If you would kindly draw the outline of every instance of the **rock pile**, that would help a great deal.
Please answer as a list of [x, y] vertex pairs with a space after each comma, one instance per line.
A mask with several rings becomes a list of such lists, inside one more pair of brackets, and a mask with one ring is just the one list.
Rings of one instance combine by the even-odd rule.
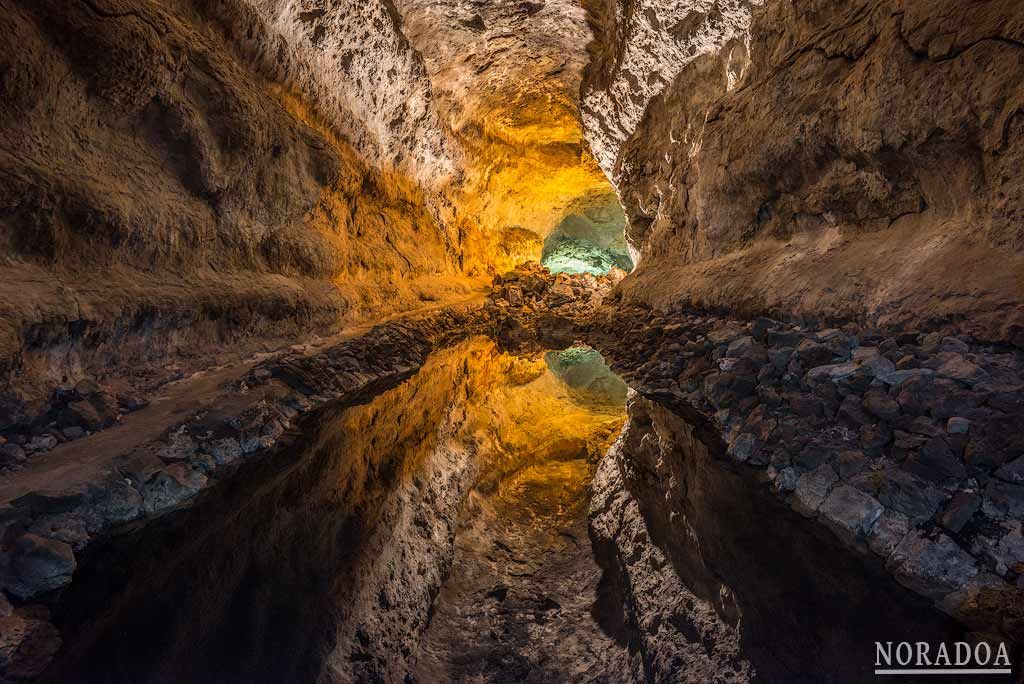
[[[632, 387], [705, 423], [719, 440], [718, 455], [739, 468], [749, 468], [795, 510], [828, 526], [850, 549], [880, 558], [897, 580], [968, 624], [981, 620], [1001, 632], [1024, 635], [1024, 354], [1020, 350], [979, 345], [966, 338], [911, 332], [896, 333], [848, 325], [840, 329], [806, 329], [772, 320], [737, 321], [703, 313], [663, 312], [630, 307], [594, 320], [587, 338]], [[1002, 607], [985, 615], [977, 606], [984, 599]]]
[[559, 273], [553, 274], [545, 267], [535, 262], [524, 262], [511, 272], [495, 277], [486, 309], [494, 316], [498, 341], [510, 349], [535, 344], [551, 348], [565, 348], [575, 341], [575, 329], [592, 315], [626, 274], [620, 269], [614, 267], [607, 276], [595, 276], [589, 273], [577, 274]]
[[56, 390], [46, 408], [37, 419], [28, 424], [11, 428], [0, 434], [0, 473], [18, 470], [24, 467], [30, 460], [51, 450], [59, 444], [75, 440], [116, 424], [126, 414], [144, 407], [148, 403], [135, 394], [114, 392], [87, 378], [70, 387], [61, 387]]

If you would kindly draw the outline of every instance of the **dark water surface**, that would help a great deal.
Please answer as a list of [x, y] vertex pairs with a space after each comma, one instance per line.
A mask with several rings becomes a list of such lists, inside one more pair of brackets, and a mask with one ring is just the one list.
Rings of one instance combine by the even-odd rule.
[[594, 459], [615, 435], [624, 417], [625, 386], [611, 375], [595, 352], [577, 351], [527, 359], [498, 352], [491, 341], [476, 339], [434, 354], [418, 375], [357, 405], [332, 406], [305, 419], [293, 444], [217, 484], [189, 508], [129, 529], [87, 550], [71, 585], [56, 607], [54, 617], [66, 642], [43, 682], [246, 682], [403, 681], [453, 558], [456, 520], [473, 485], [493, 492], [537, 459]]

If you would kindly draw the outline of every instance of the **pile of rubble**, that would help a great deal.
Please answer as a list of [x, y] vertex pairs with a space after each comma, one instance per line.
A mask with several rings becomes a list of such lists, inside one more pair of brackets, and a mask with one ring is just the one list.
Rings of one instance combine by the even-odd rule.
[[937, 333], [889, 332], [848, 325], [840, 329], [809, 329], [772, 320], [736, 321], [708, 314], [620, 308], [591, 323], [587, 338], [631, 386], [647, 396], [681, 407], [719, 439], [718, 456], [736, 468], [748, 469], [800, 514], [818, 519], [856, 552], [880, 558], [898, 581], [969, 624], [982, 599], [1002, 603], [1000, 629], [1024, 635], [1024, 352]]
[[28, 425], [13, 426], [0, 435], [0, 473], [20, 470], [32, 459], [45, 454], [61, 444], [76, 440], [112, 426], [121, 420], [123, 416], [146, 406], [148, 402], [131, 393], [113, 393], [91, 379], [85, 379], [73, 386], [58, 388], [37, 420]]
[[533, 344], [553, 348], [569, 347], [574, 341], [577, 326], [584, 324], [603, 303], [616, 285], [625, 277], [626, 273], [618, 268], [613, 268], [606, 277], [589, 274], [552, 273], [538, 262], [525, 262], [509, 273], [495, 277], [486, 308], [495, 321], [497, 340], [508, 348], [519, 348]]

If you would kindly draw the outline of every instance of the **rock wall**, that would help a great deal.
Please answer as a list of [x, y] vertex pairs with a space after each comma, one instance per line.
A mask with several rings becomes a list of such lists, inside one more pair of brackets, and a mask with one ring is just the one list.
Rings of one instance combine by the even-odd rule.
[[[630, 220], [628, 239], [641, 256], [638, 274], [623, 286], [627, 297], [661, 305], [677, 301], [794, 316], [870, 319], [873, 323], [956, 328], [982, 339], [1023, 342], [1024, 242], [1020, 218], [1024, 188], [1017, 173], [1024, 151], [1021, 109], [1024, 10], [1010, 0], [973, 5], [919, 0], [858, 0], [854, 2], [770, 0], [750, 13], [749, 44], [743, 29], [747, 9], [720, 2], [706, 12], [680, 7], [681, 17], [668, 22], [657, 3], [589, 3], [596, 38], [583, 96], [588, 136], [605, 170], [611, 173]], [[713, 40], [705, 26], [719, 27]]]
[[553, 230], [578, 198], [597, 192], [610, 192], [608, 182], [589, 150], [581, 125], [579, 91], [587, 56], [585, 47], [589, 38], [583, 9], [573, 0], [549, 0], [545, 3], [505, 0], [483, 3], [465, 3], [446, 0], [398, 0], [396, 4], [404, 19], [403, 30], [424, 59], [442, 116], [465, 151], [463, 187], [458, 196], [459, 209], [476, 217], [487, 229], [480, 249], [507, 270], [527, 259], [539, 258], [542, 239]]
[[502, 377], [490, 367], [492, 344], [472, 341], [432, 356], [416, 377], [359, 407], [330, 406], [310, 416], [302, 430], [308, 435], [270, 458], [256, 460], [206, 494], [160, 520], [107, 537], [84, 553], [73, 581], [53, 603], [53, 617], [66, 643], [40, 681], [207, 681], [215, 673], [218, 681], [403, 681], [419, 636], [428, 623], [429, 608], [452, 562], [455, 519], [476, 469], [466, 399], [480, 383]]
[[630, 402], [630, 421], [597, 471], [589, 530], [608, 580], [605, 602], [619, 607], [620, 621], [650, 682], [862, 682], [871, 679], [875, 661], [874, 641], [907, 639], [935, 642], [965, 638], [966, 629], [906, 592], [876, 565], [844, 549], [826, 529], [815, 527], [771, 497], [753, 479], [714, 456], [720, 448], [707, 428], [636, 395]]
[[[752, 6], [761, 5], [762, 0], [585, 0], [583, 4], [587, 11], [594, 39], [589, 48], [591, 60], [584, 77], [581, 94], [583, 118], [587, 138], [596, 157], [607, 176], [618, 184], [617, 162], [623, 144], [639, 131], [648, 104], [691, 62], [705, 55], [721, 60], [732, 84], [741, 76], [745, 67]], [[679, 132], [692, 138], [700, 133], [693, 130]]]
[[3, 382], [0, 429], [38, 412], [52, 387], [117, 368], [119, 372], [222, 345], [237, 347], [335, 329], [340, 321], [410, 306], [465, 289], [467, 262], [461, 242], [473, 227], [453, 220], [451, 207], [435, 188], [453, 174], [458, 156], [434, 108], [422, 62], [402, 36], [392, 4], [382, 1], [321, 8], [230, 0], [214, 3], [81, 0], [71, 3], [4, 1], [0, 23], [16, 49], [0, 57], [3, 97], [0, 106], [0, 376]]

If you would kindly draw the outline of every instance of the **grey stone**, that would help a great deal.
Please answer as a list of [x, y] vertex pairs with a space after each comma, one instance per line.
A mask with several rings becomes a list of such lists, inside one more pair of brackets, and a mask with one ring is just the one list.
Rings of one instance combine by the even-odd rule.
[[995, 518], [1001, 518], [1024, 519], [1024, 486], [993, 479], [984, 490], [983, 510], [986, 515]]
[[13, 465], [23, 463], [27, 457], [25, 450], [19, 445], [12, 443], [8, 443], [0, 446], [0, 465]]
[[839, 408], [837, 417], [842, 420], [855, 429], [859, 430], [860, 426], [873, 422], [861, 408], [861, 400], [856, 396], [851, 394], [846, 396], [843, 400]]
[[766, 339], [768, 331], [777, 325], [775, 321], [765, 318], [755, 318], [751, 325], [751, 334], [754, 339], [760, 342], [764, 342]]
[[108, 485], [99, 505], [98, 509], [102, 517], [111, 524], [121, 524], [135, 519], [141, 515], [143, 502], [142, 494], [127, 481], [118, 479]]
[[840, 478], [845, 480], [866, 470], [870, 464], [864, 453], [860, 451], [848, 450], [840, 453], [836, 463], [839, 473]]
[[946, 535], [939, 533], [935, 539], [928, 538], [920, 531], [907, 535], [890, 556], [887, 566], [900, 583], [927, 597], [937, 600], [965, 586], [978, 572], [975, 560]]
[[185, 461], [192, 457], [195, 453], [196, 445], [194, 441], [187, 431], [186, 427], [183, 425], [169, 432], [167, 439], [167, 443], [158, 449], [157, 454], [161, 459], [168, 462]]
[[934, 371], [922, 368], [918, 369], [898, 370], [883, 376], [878, 376], [885, 384], [898, 387], [911, 378], [928, 377], [933, 375]]
[[851, 362], [846, 362], [839, 364], [822, 365], [811, 368], [807, 373], [805, 377], [806, 381], [811, 384], [825, 380], [829, 380], [836, 382], [852, 375], [858, 371], [860, 367], [857, 363]]
[[958, 492], [950, 501], [945, 510], [940, 517], [940, 523], [947, 529], [955, 533], [959, 533], [981, 507], [981, 496], [971, 492]]
[[51, 435], [40, 435], [30, 440], [26, 447], [28, 451], [35, 452], [43, 452], [51, 450], [57, 446], [58, 442], [57, 438]]
[[946, 496], [943, 492], [910, 473], [899, 469], [890, 469], [880, 476], [879, 492], [878, 497], [882, 504], [906, 515], [914, 522], [922, 522], [933, 517]]
[[1024, 456], [1023, 456], [1003, 465], [996, 470], [995, 476], [1003, 480], [1016, 484], [1024, 484]]
[[19, 599], [28, 600], [40, 595], [60, 588], [70, 583], [76, 564], [72, 547], [66, 543], [29, 533], [21, 536], [15, 542], [11, 550], [7, 590]]
[[742, 336], [729, 343], [725, 354], [730, 357], [738, 357], [744, 355], [755, 343], [753, 336]]
[[749, 460], [757, 445], [757, 441], [753, 434], [747, 433], [741, 433], [733, 440], [728, 449], [730, 455], [736, 460], [740, 462], [745, 462]]
[[773, 485], [776, 490], [783, 493], [793, 491], [797, 485], [798, 475], [794, 467], [783, 467], [777, 474], [773, 481]]
[[239, 440], [233, 440], [239, 447], [242, 454], [250, 454], [255, 452], [262, 448], [261, 435], [258, 430], [248, 430], [243, 432]]
[[63, 429], [61, 432], [66, 439], [71, 440], [79, 439], [85, 435], [85, 430], [79, 426], [71, 426]]
[[191, 497], [203, 488], [207, 481], [207, 477], [201, 473], [182, 463], [176, 463], [157, 473], [147, 481], [142, 490], [143, 502], [143, 510], [148, 514], [159, 512], [177, 505]]
[[947, 422], [947, 432], [950, 434], [968, 434], [970, 425], [970, 421], [968, 419], [961, 417], [950, 417]]
[[890, 422], [899, 417], [901, 412], [898, 402], [884, 391], [873, 389], [865, 393], [863, 400], [863, 406], [866, 411], [877, 418]]
[[822, 503], [818, 511], [828, 526], [847, 542], [853, 542], [866, 536], [878, 520], [883, 510], [881, 504], [874, 498], [846, 484], [840, 484], [834, 487]]
[[832, 359], [833, 353], [831, 349], [826, 345], [814, 341], [810, 339], [805, 339], [796, 346], [796, 356], [805, 367], [812, 368], [825, 365]]
[[1009, 532], [1002, 537], [989, 554], [996, 564], [996, 572], [1003, 576], [1011, 572], [1018, 574], [1024, 573], [1024, 534], [1022, 534], [1022, 523], [1018, 520], [1012, 526]]
[[97, 513], [87, 508], [80, 508], [73, 511], [65, 512], [36, 519], [27, 531], [48, 539], [63, 542], [70, 545], [74, 551], [78, 551], [85, 547], [91, 540], [90, 528], [95, 529], [100, 527]]
[[954, 337], [946, 337], [942, 338], [937, 351], [944, 352], [953, 352], [961, 354], [965, 354], [969, 352], [969, 346], [964, 342]]
[[906, 516], [899, 512], [887, 509], [882, 512], [878, 520], [873, 527], [868, 538], [868, 546], [875, 553], [887, 559], [895, 549], [910, 531], [911, 525], [910, 521]]
[[824, 464], [800, 477], [793, 493], [793, 505], [797, 511], [806, 516], [811, 516], [816, 512], [828, 494], [831, 487], [838, 479], [836, 473], [830, 464]]
[[216, 461], [220, 466], [234, 462], [242, 456], [243, 450], [238, 440], [230, 437], [226, 437], [208, 442], [203, 447]]
[[931, 437], [903, 466], [908, 470], [921, 478], [937, 482], [942, 482], [952, 479], [962, 479], [966, 477], [966, 468], [943, 437]]
[[988, 376], [986, 372], [977, 365], [960, 355], [954, 355], [955, 357], [942, 364], [937, 371], [938, 375], [959, 381], [972, 386], [984, 381]]

